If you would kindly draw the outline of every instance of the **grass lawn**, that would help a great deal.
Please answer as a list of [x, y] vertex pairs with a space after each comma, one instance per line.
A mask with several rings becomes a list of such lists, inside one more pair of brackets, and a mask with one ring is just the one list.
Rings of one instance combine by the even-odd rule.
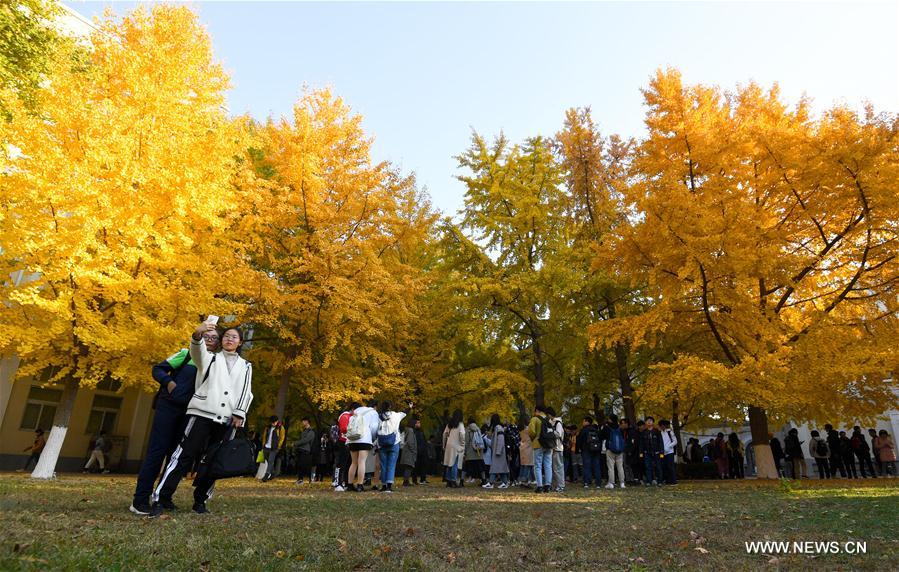
[[[134, 481], [132, 477], [65, 475], [52, 482], [37, 482], [22, 474], [2, 474], [0, 486], [0, 570], [89, 569], [120, 570], [151, 569], [192, 570], [540, 570], [652, 570], [673, 568], [731, 570], [790, 568], [899, 570], [899, 480], [807, 482], [789, 487], [776, 482], [696, 482], [663, 489], [591, 490], [585, 493], [579, 486], [563, 494], [537, 495], [528, 490], [486, 491], [474, 487], [452, 491], [435, 485], [400, 490], [393, 495], [334, 493], [327, 487], [295, 487], [290, 479], [263, 484], [249, 478], [220, 482], [209, 507], [213, 514], [201, 516], [190, 513], [190, 483], [183, 483], [175, 499], [183, 511], [157, 519], [137, 518], [128, 512]], [[765, 540], [867, 542], [867, 555], [748, 555], [743, 542]]]

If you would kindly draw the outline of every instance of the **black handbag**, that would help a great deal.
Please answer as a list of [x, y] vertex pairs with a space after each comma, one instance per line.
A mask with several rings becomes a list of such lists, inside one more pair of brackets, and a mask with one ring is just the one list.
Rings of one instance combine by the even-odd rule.
[[208, 477], [212, 479], [220, 479], [252, 475], [256, 473], [256, 456], [254, 446], [247, 436], [247, 431], [243, 428], [232, 430], [230, 439], [224, 440], [207, 453], [205, 461]]

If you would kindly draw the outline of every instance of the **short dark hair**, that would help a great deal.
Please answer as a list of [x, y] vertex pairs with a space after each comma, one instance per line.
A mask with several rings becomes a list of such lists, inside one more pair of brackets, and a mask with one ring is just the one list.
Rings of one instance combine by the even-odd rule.
[[613, 413], [608, 416], [608, 419], [611, 423], [616, 424], [618, 423], [618, 416]]
[[301, 418], [301, 422], [309, 422], [311, 423], [310, 419], [307, 417], [305, 416]]
[[637, 421], [637, 427], [640, 427], [645, 425], [644, 419], [643, 421], [642, 419]]
[[583, 418], [583, 420], [588, 422], [588, 424], [593, 424], [593, 419], [592, 417], [588, 415]]
[[811, 436], [813, 437], [817, 437], [821, 434], [816, 430], [812, 430], [811, 432]]
[[547, 414], [552, 416], [556, 416], [556, 411], [551, 407], [547, 407], [546, 406], [545, 411]]
[[655, 422], [655, 420], [653, 416], [646, 416], [645, 419], [645, 421], [651, 421]]
[[275, 415], [271, 415], [269, 419], [270, 423], [272, 423], [278, 421], [279, 417]]
[[661, 419], [658, 423], [659, 425], [667, 427], [670, 426], [670, 422], [666, 419]]

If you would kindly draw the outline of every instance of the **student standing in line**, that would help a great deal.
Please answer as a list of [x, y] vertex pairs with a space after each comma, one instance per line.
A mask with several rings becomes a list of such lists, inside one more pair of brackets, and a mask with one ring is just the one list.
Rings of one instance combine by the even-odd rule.
[[804, 454], [801, 447], [802, 443], [798, 437], [798, 430], [792, 427], [785, 438], [785, 452], [790, 461], [793, 479], [799, 479], [802, 477], [808, 477], [806, 464]]
[[378, 447], [379, 452], [381, 492], [392, 493], [395, 476], [395, 471], [402, 443], [402, 439], [400, 431], [400, 425], [403, 419], [407, 416], [406, 412], [393, 411], [391, 402], [386, 400], [381, 402], [379, 409]]
[[821, 438], [820, 434], [816, 429], [811, 432], [811, 439], [808, 447], [810, 455], [814, 458], [820, 479], [827, 479], [831, 477], [829, 461], [830, 456], [829, 452], [829, 448], [826, 440]]
[[610, 489], [615, 489], [616, 467], [618, 475], [620, 488], [626, 488], [625, 482], [624, 461], [624, 453], [626, 445], [623, 434], [616, 415], [611, 413], [607, 420], [606, 426], [602, 435], [605, 451], [607, 466], [608, 482], [605, 488]]
[[654, 426], [654, 418], [651, 416], [647, 416], [644, 421], [644, 427], [639, 439], [639, 448], [641, 457], [644, 462], [644, 468], [645, 472], [644, 483], [646, 486], [653, 485], [661, 486], [661, 473], [660, 466], [664, 451], [661, 433]]
[[[170, 461], [153, 496], [163, 511], [173, 508], [172, 497], [180, 481], [188, 469], [212, 446], [222, 441], [228, 433], [230, 427], [238, 428], [244, 426], [246, 415], [253, 398], [252, 389], [252, 365], [238, 354], [243, 341], [243, 334], [239, 328], [233, 327], [226, 329], [221, 336], [221, 352], [210, 352], [203, 337], [207, 333], [217, 331], [214, 322], [207, 321], [200, 324], [191, 336], [190, 355], [198, 369], [195, 393], [189, 403], [187, 411], [187, 422], [181, 442], [171, 456]], [[200, 473], [194, 481], [194, 500], [193, 511], [200, 514], [209, 513], [206, 504], [214, 489], [215, 480]]]
[[871, 475], [871, 478], [876, 478], [876, 473], [873, 465], [871, 461], [870, 448], [859, 425], [855, 426], [850, 440], [853, 451], [858, 461], [859, 469], [862, 477], [867, 477], [866, 466]]
[[584, 469], [583, 478], [583, 485], [586, 490], [593, 482], [598, 489], [601, 485], [601, 459], [603, 442], [600, 429], [596, 425], [591, 416], [585, 416], [582, 421], [582, 426], [577, 438], [577, 447], [580, 452]]
[[497, 488], [504, 489], [509, 488], [509, 467], [506, 452], [505, 429], [498, 414], [494, 414], [491, 416], [489, 433], [491, 437], [491, 451], [490, 478], [488, 483], [483, 487], [492, 489], [498, 477], [501, 481]]
[[529, 488], [532, 484], [536, 484], [534, 469], [534, 449], [529, 432], [529, 425], [523, 418], [517, 427], [519, 439], [518, 456], [519, 467], [518, 482], [519, 486]]
[[558, 438], [552, 427], [552, 421], [545, 407], [538, 404], [535, 408], [535, 414], [528, 426], [528, 433], [534, 448], [534, 468], [536, 476], [536, 493], [545, 493], [551, 491], [552, 475], [552, 455]]
[[676, 455], [677, 439], [670, 427], [670, 422], [666, 419], [661, 419], [659, 424], [662, 435], [663, 447], [662, 470], [666, 484], [673, 485], [677, 484], [675, 459]]
[[462, 421], [463, 417], [462, 411], [458, 409], [454, 411], [443, 432], [444, 465], [446, 468], [446, 477], [447, 487], [452, 488], [462, 487], [463, 485], [459, 476], [459, 464], [464, 459], [466, 439], [466, 435], [465, 427]]

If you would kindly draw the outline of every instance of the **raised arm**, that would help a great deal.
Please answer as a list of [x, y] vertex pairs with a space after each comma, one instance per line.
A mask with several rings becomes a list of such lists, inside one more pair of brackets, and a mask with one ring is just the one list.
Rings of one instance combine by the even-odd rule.
[[190, 353], [191, 358], [198, 369], [197, 375], [200, 380], [205, 373], [210, 361], [211, 355], [206, 346], [203, 336], [207, 333], [216, 329], [215, 325], [207, 322], [202, 322], [195, 330], [191, 336]]

